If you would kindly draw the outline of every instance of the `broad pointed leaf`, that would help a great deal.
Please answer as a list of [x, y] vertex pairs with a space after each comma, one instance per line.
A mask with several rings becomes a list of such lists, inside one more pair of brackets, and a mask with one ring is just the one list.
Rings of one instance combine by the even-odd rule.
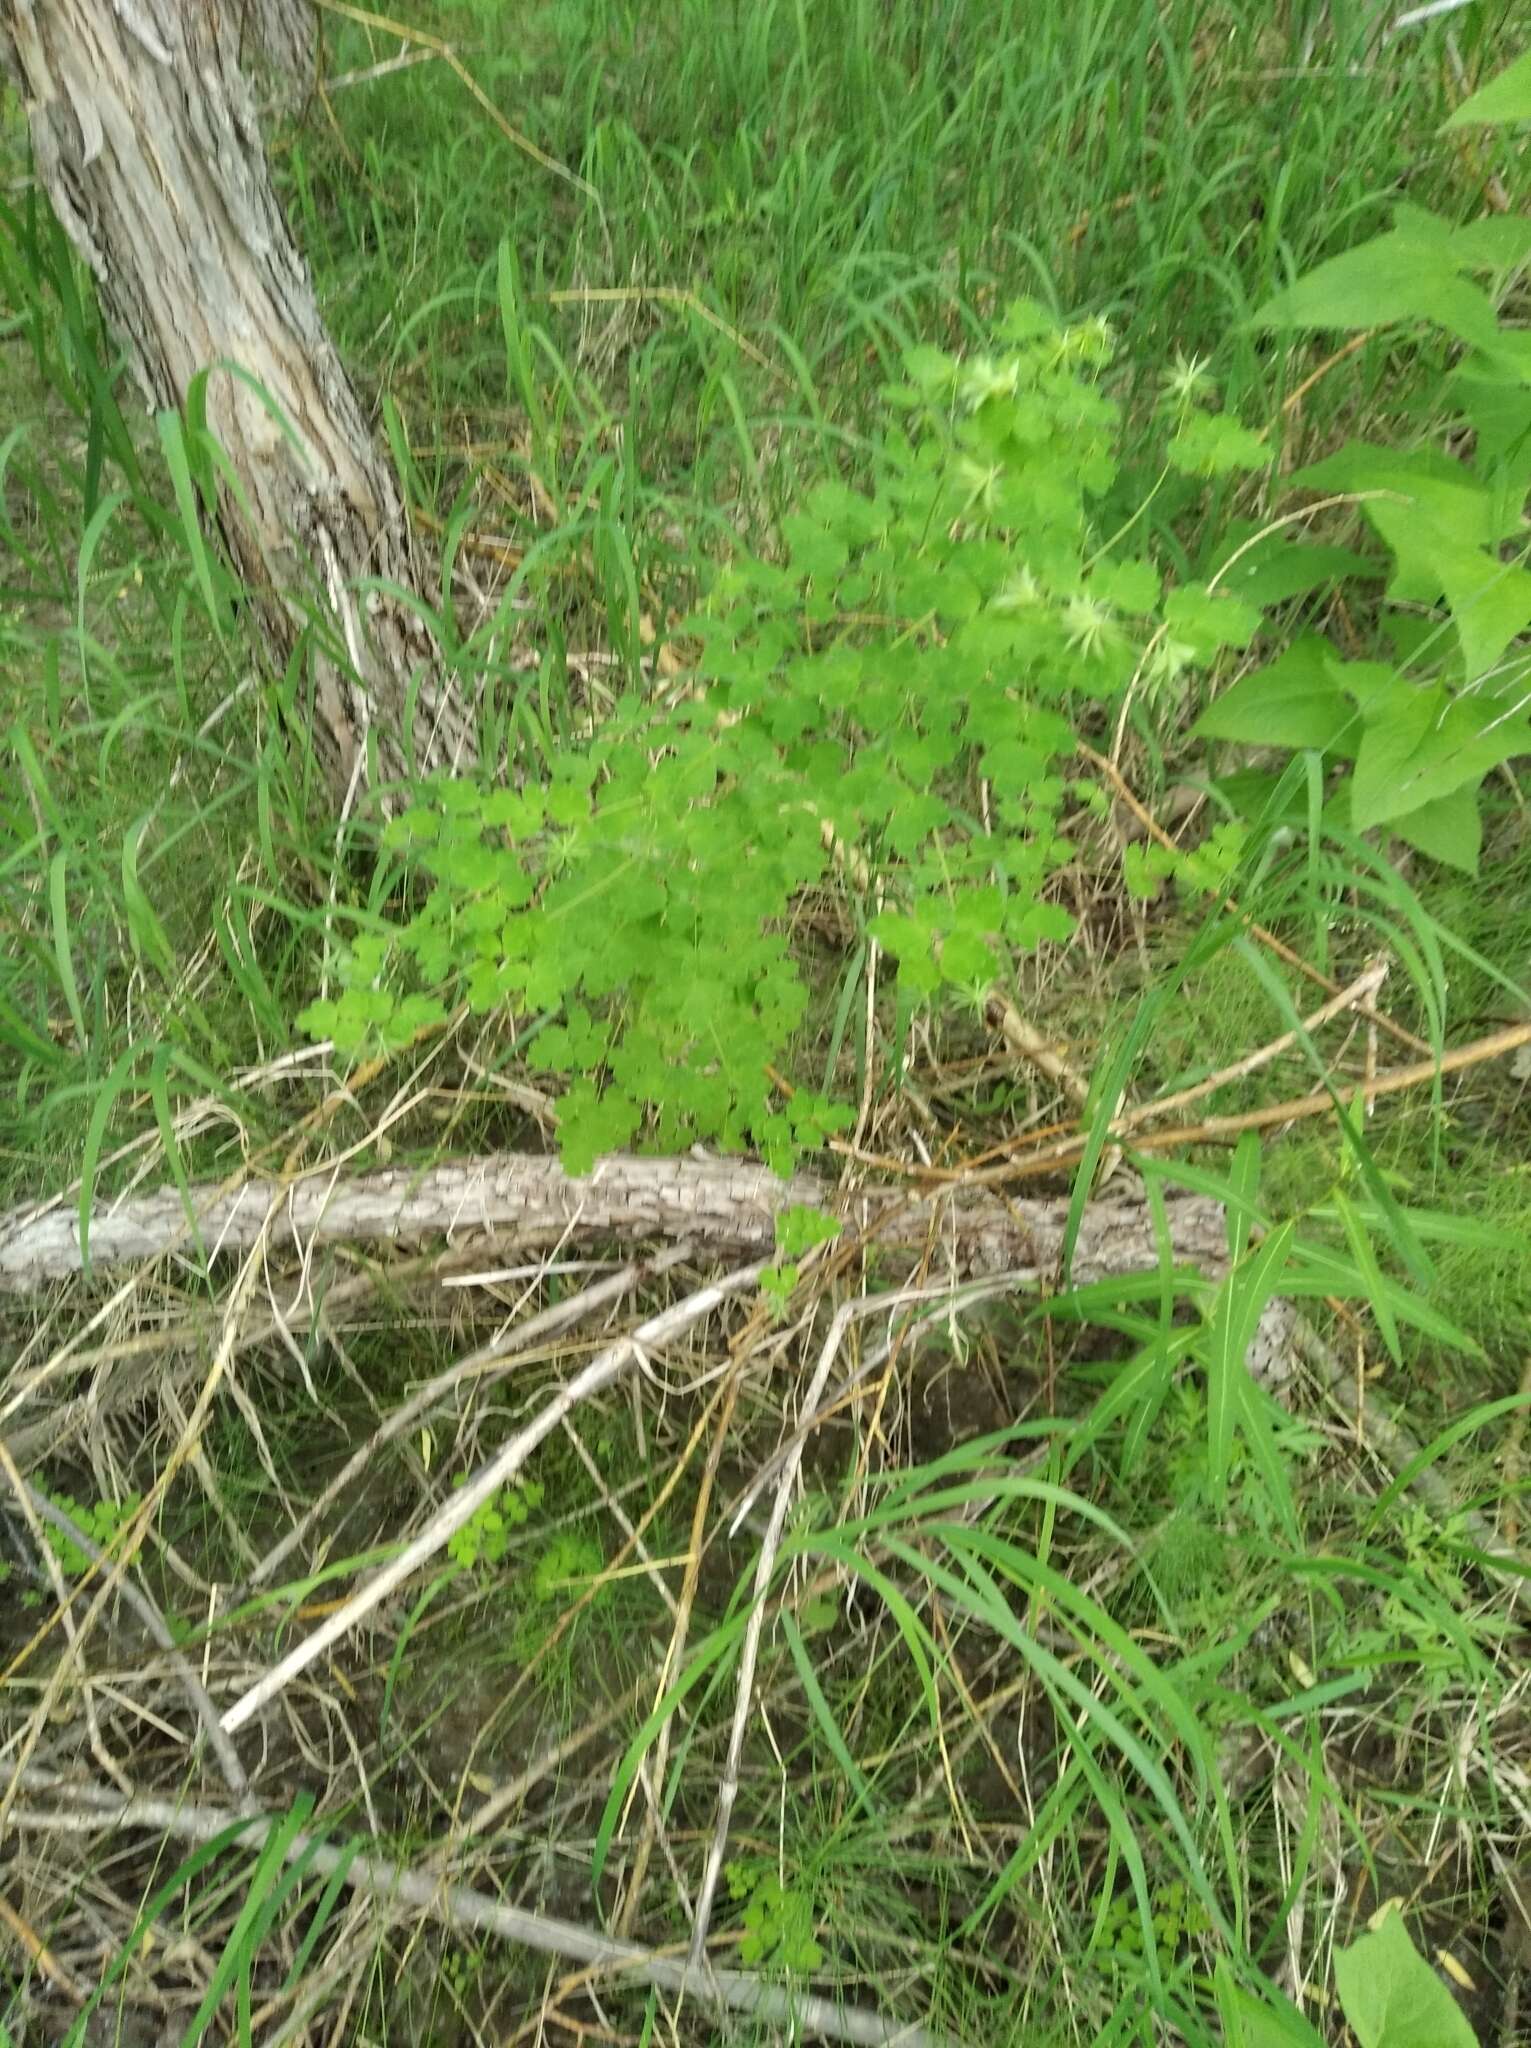
[[1443, 126], [1442, 133], [1472, 125], [1494, 125], [1531, 120], [1531, 51], [1527, 51], [1453, 112]]
[[1349, 730], [1353, 743], [1359, 732], [1356, 714], [1337, 681], [1329, 661], [1328, 644], [1314, 635], [1299, 639], [1275, 661], [1244, 676], [1207, 706], [1192, 729], [1195, 736], [1264, 745], [1328, 750]]
[[1375, 1929], [1335, 1954], [1335, 1978], [1346, 2019], [1361, 2048], [1478, 2048], [1473, 2030], [1446, 1986], [1412, 1944], [1400, 1913], [1390, 1910]]
[[1394, 828], [1399, 837], [1431, 858], [1472, 875], [1477, 873], [1483, 835], [1479, 793], [1474, 787], [1464, 787], [1424, 805], [1396, 821]]
[[1367, 505], [1368, 516], [1394, 553], [1399, 569], [1389, 594], [1429, 602], [1443, 594], [1452, 612], [1462, 648], [1466, 677], [1470, 682], [1491, 670], [1512, 642], [1531, 624], [1531, 572], [1501, 560], [1489, 550], [1465, 544], [1414, 509], [1380, 499]]

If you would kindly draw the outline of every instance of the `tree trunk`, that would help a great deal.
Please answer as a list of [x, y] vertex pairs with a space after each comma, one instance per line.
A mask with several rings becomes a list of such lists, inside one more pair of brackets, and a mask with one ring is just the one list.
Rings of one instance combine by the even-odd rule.
[[254, 70], [265, 89], [263, 103], [282, 113], [301, 106], [308, 96], [318, 75], [319, 39], [315, 0], [239, 0], [241, 42], [247, 72]]
[[[207, 370], [206, 421], [228, 455], [243, 496], [223, 491], [218, 515], [229, 554], [258, 607], [267, 656], [281, 673], [316, 602], [331, 631], [316, 637], [314, 744], [340, 802], [349, 802], [363, 781], [457, 766], [472, 758], [471, 730], [444, 680], [434, 639], [415, 609], [381, 585], [434, 597], [434, 565], [410, 536], [398, 487], [321, 320], [309, 274], [277, 205], [247, 83], [238, 66], [241, 0], [0, 0], [0, 53], [25, 95], [37, 173], [63, 228], [94, 276], [107, 319], [128, 346], [138, 381], [151, 408], [181, 407], [196, 376]], [[255, 0], [252, 22], [274, 38], [295, 0]]]

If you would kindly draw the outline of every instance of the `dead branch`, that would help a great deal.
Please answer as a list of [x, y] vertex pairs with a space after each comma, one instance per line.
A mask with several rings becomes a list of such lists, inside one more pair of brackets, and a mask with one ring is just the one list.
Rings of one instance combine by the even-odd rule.
[[[347, 1886], [381, 1906], [403, 1903], [459, 1929], [473, 1928], [537, 1951], [624, 1973], [634, 1980], [707, 2007], [748, 2013], [774, 2026], [874, 2048], [940, 2048], [934, 2031], [725, 1968], [696, 1969], [680, 1959], [579, 1925], [511, 1906], [467, 1886], [444, 1884], [439, 1876], [369, 1853], [346, 1860], [346, 1851], [300, 1830], [286, 1842], [284, 1861], [302, 1860], [309, 1871], [324, 1878], [343, 1868]], [[14, 1808], [10, 1825], [49, 1835], [136, 1829], [184, 1841], [207, 1843], [230, 1828], [243, 1825], [242, 1845], [257, 1851], [274, 1831], [276, 1819], [196, 1806], [178, 1798], [124, 1797], [27, 1766], [28, 1794], [46, 1793], [52, 1804]]]
[[[1067, 1214], [1066, 1200], [944, 1196], [917, 1200], [904, 1190], [864, 1189], [846, 1200], [814, 1177], [778, 1178], [763, 1166], [717, 1159], [608, 1157], [585, 1179], [573, 1179], [553, 1158], [505, 1153], [424, 1168], [398, 1167], [348, 1178], [319, 1167], [285, 1185], [276, 1179], [252, 1179], [233, 1191], [204, 1184], [191, 1190], [191, 1216], [174, 1185], [102, 1205], [90, 1218], [87, 1245], [91, 1270], [151, 1260], [195, 1237], [206, 1257], [246, 1253], [266, 1229], [270, 1247], [310, 1253], [322, 1244], [447, 1239], [451, 1244], [490, 1234], [528, 1248], [557, 1242], [688, 1240], [702, 1252], [757, 1254], [772, 1250], [777, 1212], [798, 1204], [828, 1210], [890, 1251], [942, 1245], [959, 1267], [981, 1271], [1026, 1266], [1042, 1276], [1058, 1266]], [[0, 1215], [0, 1292], [30, 1292], [83, 1269], [79, 1213], [57, 1201]], [[1148, 1205], [1124, 1199], [1091, 1204], [1085, 1212], [1072, 1267], [1081, 1280], [1155, 1267], [1159, 1256]], [[1208, 1199], [1180, 1197], [1167, 1202], [1174, 1253], [1182, 1262], [1217, 1271], [1226, 1261], [1221, 1209]]]
[[[1345, 1081], [1245, 1112], [1211, 1116], [1194, 1125], [1177, 1126], [1161, 1131], [1144, 1131], [1139, 1128], [1174, 1103], [1206, 1092], [1201, 1085], [1161, 1104], [1149, 1103], [1106, 1124], [1109, 1137], [1130, 1133], [1137, 1151], [1177, 1149], [1224, 1141], [1247, 1130], [1267, 1129], [1324, 1115], [1361, 1103], [1368, 1109], [1379, 1099], [1418, 1088], [1509, 1055], [1531, 1042], [1531, 1022], [1523, 1021], [1428, 1059], [1367, 1074], [1359, 1083]], [[950, 1179], [970, 1188], [1071, 1171], [1087, 1149], [1085, 1136], [1070, 1132], [1041, 1144], [1008, 1148], [1014, 1155], [995, 1165], [950, 1170]], [[1348, 1003], [1355, 989], [1342, 992], [1316, 1016], [1334, 1014], [1342, 996]], [[1361, 1013], [1371, 1026], [1381, 1022], [1381, 1014], [1365, 1008]]]
[[[1117, 795], [1154, 841], [1175, 855], [1183, 851], [1135, 795], [1115, 764], [1081, 742], [1076, 751], [1109, 780]], [[1250, 920], [1246, 926], [1252, 937], [1333, 998], [1340, 994], [1339, 987], [1262, 925]], [[1382, 1013], [1377, 1014], [1377, 1024], [1398, 1042], [1419, 1053], [1429, 1053], [1429, 1044], [1403, 1029]], [[1221, 906], [1228, 914], [1243, 919], [1245, 915], [1233, 898], [1224, 896]]]

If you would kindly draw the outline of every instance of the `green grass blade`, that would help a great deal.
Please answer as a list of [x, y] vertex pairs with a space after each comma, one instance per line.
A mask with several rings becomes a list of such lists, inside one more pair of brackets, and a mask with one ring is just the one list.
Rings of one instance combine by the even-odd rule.
[[780, 1616], [780, 1624], [807, 1700], [833, 1757], [852, 1790], [855, 1806], [872, 1815], [878, 1810], [871, 1785], [857, 1765], [816, 1673], [808, 1647], [793, 1615], [784, 1608]]
[[62, 2048], [85, 2048], [92, 2035], [90, 2022], [109, 1990], [126, 1974], [140, 1954], [146, 1936], [151, 1934], [164, 1911], [205, 1870], [212, 1866], [256, 1822], [240, 1818], [182, 1860], [141, 1909], [130, 1933], [72, 2023]]
[[183, 425], [178, 413], [166, 410], [157, 415], [158, 432], [180, 519], [182, 537], [209, 621], [220, 635], [224, 627], [216, 591], [213, 565], [202, 530], [200, 505], [193, 477]]
[[1403, 1360], [1397, 1320], [1383, 1284], [1382, 1275], [1364, 1218], [1354, 1205], [1341, 1192], [1335, 1191], [1334, 1204], [1341, 1221], [1351, 1253], [1367, 1291], [1367, 1299], [1393, 1362], [1401, 1367]]
[[742, 1637], [748, 1616], [740, 1614], [711, 1632], [689, 1659], [686, 1666], [632, 1738], [620, 1762], [598, 1824], [592, 1850], [592, 1883], [598, 1886], [627, 1794], [650, 1747], [677, 1707], [720, 1661], [734, 1652]]
[[1208, 1487], [1213, 1503], [1220, 1511], [1225, 1503], [1236, 1425], [1243, 1406], [1243, 1386], [1248, 1382], [1247, 1353], [1264, 1308], [1278, 1290], [1295, 1227], [1287, 1222], [1263, 1240], [1227, 1275], [1205, 1324], [1199, 1348], [1207, 1378], [1208, 1420]]
[[53, 857], [49, 870], [49, 894], [55, 957], [58, 966], [60, 983], [75, 1031], [77, 1045], [83, 1053], [88, 1051], [87, 1036], [69, 938], [69, 918], [67, 888], [68, 853], [61, 848]]
[[79, 1206], [79, 1233], [82, 1271], [89, 1273], [89, 1227], [96, 1196], [96, 1186], [100, 1156], [108, 1123], [137, 1063], [139, 1049], [130, 1045], [118, 1058], [95, 1093], [88, 1121], [82, 1158]]
[[1088, 1114], [1085, 1148], [1074, 1179], [1061, 1252], [1062, 1283], [1067, 1286], [1074, 1254], [1086, 1204], [1092, 1191], [1100, 1159], [1108, 1144], [1111, 1121], [1117, 1114], [1132, 1070], [1154, 1027], [1164, 999], [1157, 991], [1141, 1003], [1125, 1037], [1093, 1088]]
[[262, 1917], [269, 1895], [280, 1876], [288, 1847], [303, 1827], [313, 1807], [312, 1795], [304, 1793], [297, 1796], [292, 1809], [269, 1830], [249, 1880], [247, 1895], [209, 1979], [205, 1993], [182, 2038], [182, 2048], [197, 2048], [223, 2001], [225, 1994], [238, 1976], [248, 1976], [254, 1960]]

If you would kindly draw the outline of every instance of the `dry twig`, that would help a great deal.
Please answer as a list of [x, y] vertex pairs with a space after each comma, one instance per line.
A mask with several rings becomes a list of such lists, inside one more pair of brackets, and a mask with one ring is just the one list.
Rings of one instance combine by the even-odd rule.
[[448, 1543], [451, 1536], [513, 1479], [533, 1450], [579, 1403], [612, 1384], [649, 1349], [671, 1341], [730, 1296], [756, 1284], [761, 1269], [757, 1263], [734, 1272], [659, 1313], [603, 1351], [548, 1402], [530, 1424], [514, 1436], [466, 1485], [454, 1491], [420, 1534], [237, 1700], [221, 1719], [229, 1734], [244, 1724], [333, 1643], [342, 1637]]
[[[248, 1780], [236, 1750], [220, 1724], [216, 1706], [179, 1647], [162, 1613], [130, 1575], [124, 1575], [118, 1589], [153, 1642], [165, 1655], [208, 1738], [229, 1791], [242, 1802], [248, 1793]], [[62, 1532], [98, 1569], [107, 1563], [106, 1554], [69, 1514], [46, 1495], [12, 1474], [12, 1484], [19, 1484], [38, 1518]], [[0, 1462], [5, 1462], [4, 1446], [0, 1443]]]
[[[1346, 1100], [1366, 1105], [1506, 1055], [1531, 1042], [1531, 1021], [1504, 1028], [1441, 1056], [1374, 1073], [1358, 1083], [1343, 1082], [1252, 1110], [1205, 1118], [1198, 1123], [1157, 1131], [1125, 1130], [1138, 1150], [1165, 1150], [1221, 1141], [1246, 1131], [1271, 1128], [1331, 1113]], [[1071, 1133], [993, 1166], [954, 1170], [949, 1177], [968, 1185], [986, 1185], [1054, 1174], [1078, 1162], [1085, 1150], [1085, 1137]], [[1139, 1125], [1158, 1112], [1161, 1106], [1149, 1104], [1130, 1114], [1131, 1122]], [[1112, 1137], [1124, 1128], [1124, 1119], [1116, 1118], [1106, 1128]]]
[[[1113, 789], [1150, 837], [1166, 850], [1176, 854], [1182, 851], [1133, 791], [1115, 764], [1081, 741], [1076, 750], [1111, 783]], [[1248, 919], [1231, 897], [1222, 898], [1222, 909], [1244, 921], [1251, 936], [1309, 981], [1324, 989], [1330, 997], [1340, 994], [1339, 986], [1308, 962], [1265, 927]], [[1400, 1043], [1417, 1052], [1428, 1053], [1428, 1044], [1378, 1012], [1377, 1021], [1381, 1028]]]
[[310, 1505], [299, 1522], [258, 1562], [247, 1583], [246, 1592], [267, 1583], [334, 1501], [342, 1497], [388, 1443], [395, 1440], [461, 1386], [472, 1380], [482, 1387], [492, 1384], [499, 1368], [550, 1336], [561, 1334], [589, 1314], [622, 1298], [646, 1277], [656, 1277], [690, 1255], [690, 1247], [681, 1244], [647, 1265], [631, 1261], [613, 1274], [567, 1300], [556, 1302], [524, 1322], [507, 1324], [493, 1339], [436, 1375], [390, 1413]]
[[[438, 1875], [371, 1854], [353, 1856], [307, 1831], [295, 1831], [285, 1843], [285, 1862], [303, 1861], [308, 1872], [326, 1878], [343, 1869], [345, 1885], [380, 1904], [401, 1902], [458, 1929], [473, 1929], [533, 1950], [614, 1971], [705, 2007], [746, 2013], [772, 2026], [818, 2034], [866, 2048], [942, 2048], [941, 2038], [920, 2024], [900, 2024], [877, 2013], [840, 2004], [738, 1971], [695, 1969], [680, 1959], [569, 1922], [514, 1907], [464, 1885], [445, 1884]], [[246, 1850], [262, 1848], [278, 1824], [274, 1816], [246, 1815], [153, 1796], [121, 1797], [29, 1765], [25, 1775], [29, 1794], [46, 1793], [52, 1804], [14, 1807], [12, 1826], [53, 1835], [135, 1830], [202, 1845], [237, 1827]]]

